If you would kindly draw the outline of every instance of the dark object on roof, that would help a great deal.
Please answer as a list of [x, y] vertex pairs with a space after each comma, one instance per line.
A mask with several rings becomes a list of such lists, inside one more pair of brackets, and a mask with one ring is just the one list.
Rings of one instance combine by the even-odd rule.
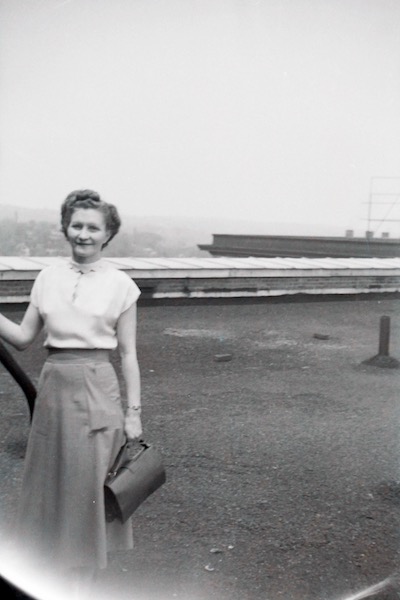
[[367, 237], [363, 238], [347, 237], [321, 237], [299, 236], [249, 235], [221, 234], [213, 234], [213, 244], [198, 244], [199, 249], [208, 252], [213, 256], [258, 257], [299, 257], [320, 258], [324, 257], [337, 258], [391, 258], [400, 256], [400, 239], [377, 238]]

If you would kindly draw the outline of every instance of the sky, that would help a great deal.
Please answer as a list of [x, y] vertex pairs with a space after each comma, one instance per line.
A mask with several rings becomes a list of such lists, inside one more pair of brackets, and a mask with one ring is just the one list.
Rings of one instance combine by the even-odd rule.
[[[178, 218], [251, 220], [262, 227], [275, 222], [284, 224], [289, 235], [297, 224], [315, 224], [316, 235], [324, 227], [343, 229], [387, 231], [400, 236], [400, 4], [397, 0], [0, 0], [0, 204], [56, 209], [71, 190], [88, 187], [97, 190], [105, 200], [115, 203], [123, 214]], [[368, 201], [373, 200], [371, 219], [368, 223]]]

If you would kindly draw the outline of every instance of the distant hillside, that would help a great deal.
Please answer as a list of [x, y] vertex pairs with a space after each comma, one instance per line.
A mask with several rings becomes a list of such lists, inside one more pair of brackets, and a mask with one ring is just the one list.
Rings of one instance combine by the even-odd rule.
[[[123, 223], [120, 233], [104, 253], [110, 256], [126, 255], [135, 256], [203, 256], [209, 254], [199, 250], [197, 245], [211, 243], [213, 233], [268, 235], [344, 235], [343, 229], [338, 227], [323, 227], [313, 224], [304, 225], [299, 224], [267, 223], [252, 221], [239, 221], [230, 219], [173, 217], [169, 216], [137, 216], [121, 213]], [[0, 246], [0, 254], [7, 255], [17, 254], [46, 255], [68, 254], [68, 248], [62, 235], [59, 230], [59, 209], [38, 209], [0, 204], [0, 231], [1, 235]]]
[[3, 204], [0, 203], [0, 220], [9, 219], [21, 222], [32, 221], [38, 221], [55, 222], [59, 220], [59, 211], [57, 210], [29, 208], [19, 206], [15, 206]]

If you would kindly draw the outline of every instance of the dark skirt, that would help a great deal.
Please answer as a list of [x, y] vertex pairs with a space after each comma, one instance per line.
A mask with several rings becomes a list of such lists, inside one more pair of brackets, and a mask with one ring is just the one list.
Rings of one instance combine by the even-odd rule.
[[107, 552], [111, 550], [131, 549], [133, 545], [131, 521], [106, 523], [104, 501], [104, 481], [124, 440], [123, 426], [124, 420], [117, 377], [105, 351], [51, 351], [42, 370], [26, 455], [21, 496], [16, 523], [17, 538], [20, 546], [60, 568], [81, 567], [104, 568], [107, 564]]

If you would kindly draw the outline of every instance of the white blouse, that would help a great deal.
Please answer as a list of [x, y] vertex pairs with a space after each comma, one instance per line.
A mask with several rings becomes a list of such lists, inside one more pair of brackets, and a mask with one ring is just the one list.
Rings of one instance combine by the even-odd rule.
[[36, 278], [31, 293], [31, 302], [38, 310], [44, 322], [45, 336], [44, 346], [59, 348], [104, 349], [112, 349], [117, 346], [116, 327], [120, 315], [136, 302], [140, 294], [140, 290], [127, 274], [100, 260], [94, 263], [82, 265], [66, 259], [57, 264], [44, 268]]

